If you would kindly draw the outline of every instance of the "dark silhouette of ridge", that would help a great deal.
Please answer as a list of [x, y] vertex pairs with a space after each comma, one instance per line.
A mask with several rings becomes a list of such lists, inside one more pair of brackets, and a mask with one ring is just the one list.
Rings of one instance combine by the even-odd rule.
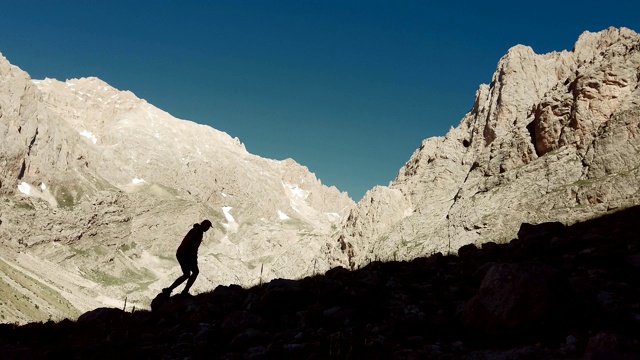
[[437, 254], [405, 262], [374, 262], [353, 272], [338, 266], [324, 274], [297, 280], [278, 279], [252, 288], [243, 288], [237, 285], [219, 286], [212, 291], [191, 297], [158, 295], [151, 304], [151, 311], [125, 312], [119, 309], [102, 308], [87, 312], [75, 320], [18, 325], [0, 324], [0, 355], [3, 359], [80, 358], [128, 358], [288, 359], [640, 359], [640, 238], [636, 223], [640, 216], [640, 207], [634, 207], [567, 227], [559, 223], [523, 224], [517, 238], [506, 244], [463, 245], [456, 255]]

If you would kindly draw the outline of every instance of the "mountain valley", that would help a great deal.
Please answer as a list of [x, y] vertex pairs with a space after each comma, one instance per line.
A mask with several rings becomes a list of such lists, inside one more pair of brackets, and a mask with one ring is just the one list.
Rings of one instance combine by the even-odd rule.
[[[572, 50], [538, 55], [528, 46], [516, 45], [499, 61], [491, 83], [479, 85], [471, 111], [446, 136], [425, 139], [391, 184], [373, 188], [357, 204], [338, 188], [326, 186], [304, 166], [291, 159], [271, 160], [248, 153], [241, 141], [211, 127], [176, 118], [128, 92], [121, 91], [96, 78], [35, 80], [0, 55], [0, 323], [0, 344], [4, 353], [19, 358], [126, 356], [197, 357], [215, 353], [217, 358], [409, 358], [511, 359], [550, 358], [638, 358], [638, 233], [634, 226], [640, 198], [640, 36], [628, 28], [611, 28], [595, 33], [583, 32]], [[195, 298], [157, 297], [181, 272], [174, 251], [192, 225], [206, 218], [214, 223], [199, 249], [200, 275], [194, 286]], [[574, 310], [564, 301], [582, 299]], [[524, 274], [521, 282], [509, 283], [516, 274]]]

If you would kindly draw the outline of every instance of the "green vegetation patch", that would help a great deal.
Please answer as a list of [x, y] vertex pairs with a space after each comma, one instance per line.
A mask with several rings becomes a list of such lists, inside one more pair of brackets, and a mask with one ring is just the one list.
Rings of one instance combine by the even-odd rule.
[[155, 275], [151, 271], [147, 269], [143, 269], [138, 271], [130, 270], [132, 269], [127, 269], [122, 273], [121, 277], [125, 282], [130, 283], [134, 283], [139, 285], [152, 281], [156, 280]]
[[266, 256], [259, 257], [255, 259], [248, 261], [245, 265], [249, 270], [253, 270], [257, 268], [259, 268], [264, 264], [271, 264], [275, 260], [273, 255], [264, 255]]
[[[114, 286], [120, 286], [128, 284], [132, 284], [142, 288], [146, 287], [157, 279], [154, 273], [150, 270], [145, 268], [139, 269], [125, 268], [121, 271], [112, 271], [110, 272], [104, 268], [98, 269], [88, 269], [86, 272], [87, 278], [105, 287]], [[129, 261], [127, 257], [123, 253], [119, 253], [115, 256], [122, 259], [123, 263]], [[122, 260], [116, 260], [116, 262], [120, 262]]]
[[177, 261], [174, 255], [156, 254], [157, 257], [163, 260], [171, 261], [172, 262], [177, 263]]
[[119, 191], [119, 189], [115, 186], [108, 182], [108, 181], [101, 177], [92, 177], [93, 183], [93, 184], [99, 192], [104, 190], [111, 191]]
[[124, 252], [134, 249], [138, 246], [137, 245], [135, 242], [130, 242], [132, 243], [122, 244], [119, 248], [120, 250]]
[[71, 251], [77, 255], [84, 256], [86, 256], [88, 253], [88, 251], [83, 249], [80, 249], [73, 247], [70, 246], [69, 249]]
[[13, 204], [14, 208], [22, 210], [34, 210], [34, 207], [29, 203], [21, 201], [17, 202], [16, 202]]
[[168, 187], [157, 183], [154, 183], [144, 187], [141, 191], [141, 193], [150, 196], [160, 199], [174, 201], [186, 201], [182, 199], [181, 200], [179, 191], [177, 189]]
[[87, 273], [89, 279], [101, 285], [106, 286], [118, 286], [126, 284], [127, 282], [126, 280], [120, 277], [117, 277], [105, 272], [98, 270], [93, 269]]
[[44, 321], [50, 319], [50, 313], [33, 302], [33, 298], [41, 299], [67, 317], [73, 318], [78, 316], [81, 313], [76, 309], [63, 297], [55, 290], [49, 286], [30, 277], [10, 266], [5, 262], [0, 259], [0, 271], [10, 278], [16, 283], [33, 294], [31, 297], [21, 293], [10, 284], [0, 279], [0, 299], [2, 299], [2, 305], [9, 309], [13, 309], [17, 313], [23, 314], [30, 319], [37, 321]]
[[[75, 199], [82, 195], [78, 191], [74, 191], [62, 185], [53, 185], [51, 188], [54, 196], [60, 208], [67, 209], [73, 208], [76, 203]], [[74, 196], [74, 192], [77, 196]]]
[[109, 249], [104, 247], [105, 246], [98, 245], [91, 247], [91, 251], [97, 255], [101, 256], [105, 256], [109, 254], [110, 253]]

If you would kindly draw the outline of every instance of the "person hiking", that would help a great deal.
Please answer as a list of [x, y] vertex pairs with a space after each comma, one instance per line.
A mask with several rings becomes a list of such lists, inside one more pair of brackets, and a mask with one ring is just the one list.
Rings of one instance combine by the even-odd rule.
[[186, 235], [182, 241], [176, 252], [176, 256], [182, 270], [183, 274], [175, 280], [171, 286], [162, 290], [163, 294], [170, 295], [172, 291], [186, 280], [188, 280], [185, 287], [181, 293], [183, 295], [189, 295], [189, 290], [195, 281], [199, 273], [197, 262], [198, 249], [202, 241], [204, 232], [205, 232], [211, 228], [212, 224], [209, 220], [204, 220], [199, 224], [194, 224], [192, 228]]

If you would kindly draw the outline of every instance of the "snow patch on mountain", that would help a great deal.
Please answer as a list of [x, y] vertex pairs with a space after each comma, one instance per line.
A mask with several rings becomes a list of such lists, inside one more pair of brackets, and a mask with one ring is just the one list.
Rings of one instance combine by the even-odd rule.
[[287, 189], [289, 190], [289, 194], [296, 197], [303, 199], [306, 199], [309, 195], [310, 192], [306, 190], [301, 189], [298, 185], [294, 184], [284, 183], [283, 181], [283, 186]]
[[221, 207], [225, 217], [229, 223], [234, 223], [235, 221], [234, 217], [230, 214], [230, 210], [233, 208], [229, 206]]
[[87, 138], [91, 140], [93, 144], [96, 144], [97, 142], [97, 137], [92, 133], [86, 130], [85, 130], [81, 132], [80, 135]]
[[25, 182], [23, 182], [19, 185], [18, 186], [18, 190], [24, 194], [26, 195], [30, 195], [31, 191], [31, 186]]
[[291, 218], [290, 217], [280, 210], [276, 211], [278, 212], [279, 219], [283, 220], [287, 220]]

